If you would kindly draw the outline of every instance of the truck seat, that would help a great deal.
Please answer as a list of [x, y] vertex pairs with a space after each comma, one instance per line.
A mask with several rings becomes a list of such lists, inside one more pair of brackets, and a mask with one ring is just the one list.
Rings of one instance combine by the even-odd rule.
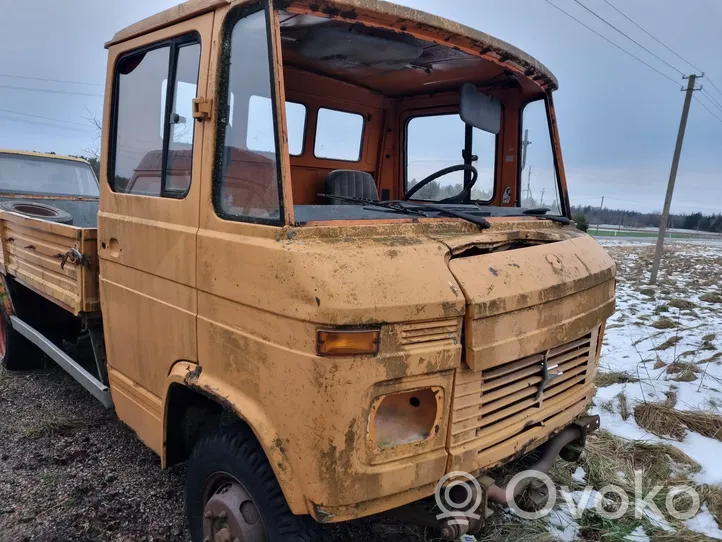
[[[354, 170], [334, 170], [329, 173], [326, 179], [326, 193], [340, 196], [378, 200], [378, 193], [374, 179], [372, 175], [366, 172]], [[336, 205], [350, 203], [339, 200], [332, 200], [331, 203]]]

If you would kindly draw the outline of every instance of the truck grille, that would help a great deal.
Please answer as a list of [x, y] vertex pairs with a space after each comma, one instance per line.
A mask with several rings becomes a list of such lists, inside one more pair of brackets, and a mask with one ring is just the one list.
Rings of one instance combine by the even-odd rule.
[[407, 349], [415, 347], [436, 346], [441, 346], [445, 344], [459, 344], [461, 325], [461, 318], [452, 318], [450, 319], [411, 323], [402, 325], [400, 331], [400, 342]]
[[[451, 446], [457, 446], [479, 439], [479, 445], [474, 447], [481, 453], [505, 441], [516, 437], [529, 428], [543, 426], [545, 421], [585, 400], [591, 385], [590, 381], [594, 371], [589, 371], [596, 353], [597, 330], [559, 347], [479, 372], [474, 372], [467, 368], [458, 369], [455, 381], [451, 433]], [[545, 381], [544, 368], [546, 359], [547, 376]]]

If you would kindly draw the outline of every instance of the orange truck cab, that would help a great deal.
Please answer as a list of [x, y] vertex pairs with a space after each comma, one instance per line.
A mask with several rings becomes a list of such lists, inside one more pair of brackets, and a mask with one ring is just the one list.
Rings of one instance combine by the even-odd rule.
[[[5, 334], [32, 340], [107, 404], [167, 465], [188, 461], [187, 510], [192, 540], [316, 540], [320, 523], [344, 521], [405, 506], [434, 495], [439, 480], [456, 471], [468, 473], [479, 483], [484, 501], [504, 501], [504, 489], [493, 482], [493, 469], [543, 446], [542, 471], [557, 455], [574, 460], [599, 418], [584, 416], [592, 397], [605, 321], [614, 311], [615, 264], [594, 239], [575, 228], [571, 214], [552, 96], [558, 81], [541, 63], [514, 47], [474, 29], [415, 10], [376, 0], [192, 0], [119, 31], [109, 43], [97, 226], [49, 225], [40, 218], [2, 210]], [[74, 322], [74, 341], [89, 333], [95, 361], [84, 364], [61, 350], [40, 314], [18, 306], [27, 302], [60, 305]], [[482, 527], [471, 520], [464, 525], [437, 522], [443, 538], [452, 539]], [[8, 230], [36, 240], [33, 251], [8, 242]]]

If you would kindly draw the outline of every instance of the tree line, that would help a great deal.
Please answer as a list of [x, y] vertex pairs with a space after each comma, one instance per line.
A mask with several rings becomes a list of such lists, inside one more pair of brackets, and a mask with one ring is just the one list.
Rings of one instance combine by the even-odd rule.
[[[619, 209], [601, 208], [587, 205], [585, 206], [573, 205], [572, 210], [573, 214], [581, 214], [585, 216], [589, 224], [609, 224], [616, 225], [620, 224], [625, 227], [660, 227], [661, 212], [644, 213], [636, 211], [630, 211]], [[668, 227], [718, 233], [722, 232], [722, 213], [706, 215], [698, 212], [689, 214], [671, 214]]]

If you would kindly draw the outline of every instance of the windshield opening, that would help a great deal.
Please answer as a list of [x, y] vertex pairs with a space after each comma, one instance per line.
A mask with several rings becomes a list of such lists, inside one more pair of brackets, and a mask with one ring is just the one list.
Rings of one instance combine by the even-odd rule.
[[[410, 118], [406, 124], [406, 149], [405, 192], [434, 173], [453, 166], [468, 164], [474, 167], [478, 173], [478, 178], [472, 187], [469, 200], [477, 202], [488, 203], [492, 200], [494, 193], [494, 182], [497, 136], [475, 128], [468, 129], [457, 112], [448, 114], [420, 116]], [[469, 172], [461, 170], [450, 173], [425, 185], [414, 195], [414, 199], [433, 201], [438, 202], [460, 194], [470, 179]]]
[[41, 195], [75, 196], [97, 198], [99, 193], [97, 180], [90, 166], [83, 162], [58, 158], [50, 158], [38, 156], [0, 153], [0, 193]]
[[527, 104], [523, 110], [521, 124], [521, 135], [520, 190], [520, 206], [527, 209], [538, 208], [548, 208], [551, 214], [562, 215], [558, 178], [545, 100], [541, 99]]

